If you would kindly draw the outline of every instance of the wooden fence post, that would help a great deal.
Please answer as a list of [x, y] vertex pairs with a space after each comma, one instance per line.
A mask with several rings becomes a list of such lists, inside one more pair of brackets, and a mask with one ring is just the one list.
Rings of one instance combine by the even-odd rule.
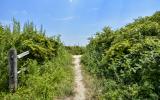
[[9, 58], [8, 56], [9, 66], [8, 70], [9, 72], [9, 88], [10, 92], [15, 92], [17, 88], [17, 53], [16, 49], [12, 48], [13, 49], [10, 49], [8, 54]]

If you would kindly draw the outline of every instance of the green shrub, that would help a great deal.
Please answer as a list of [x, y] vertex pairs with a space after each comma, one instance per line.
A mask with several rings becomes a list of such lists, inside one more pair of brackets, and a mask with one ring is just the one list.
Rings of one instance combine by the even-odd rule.
[[84, 54], [85, 50], [85, 47], [79, 46], [65, 46], [66, 50], [73, 55], [80, 55]]
[[153, 16], [149, 17], [140, 18], [120, 29], [113, 31], [109, 27], [105, 27], [102, 32], [96, 34], [95, 38], [91, 38], [90, 43], [86, 46], [86, 51], [82, 58], [82, 61], [85, 65], [87, 70], [96, 76], [104, 78], [107, 81], [104, 81], [104, 90], [103, 88], [101, 99], [126, 99], [124, 100], [133, 99], [152, 99], [156, 100], [160, 99], [160, 87], [159, 89], [160, 83], [160, 61], [159, 63], [160, 55], [160, 24], [159, 26], [160, 21], [159, 18], [160, 12], [156, 12]]
[[[36, 99], [45, 100], [43, 99], [51, 100], [55, 98], [60, 96], [62, 97], [73, 94], [72, 93], [73, 87], [73, 72], [71, 66], [72, 58], [70, 54], [66, 51], [64, 46], [61, 42], [59, 38], [60, 37], [53, 36], [55, 37], [49, 37], [45, 36], [45, 33], [42, 28], [38, 31], [37, 30], [34, 26], [33, 23], [26, 23], [23, 28], [23, 31], [20, 31], [20, 23], [18, 22], [14, 19], [13, 22], [13, 27], [12, 32], [10, 28], [11, 27], [0, 25], [0, 47], [1, 45], [0, 52], [0, 77], [1, 75], [0, 84], [0, 99], [7, 100], [21, 100]], [[9, 93], [8, 88], [8, 81], [7, 60], [8, 50], [11, 48], [15, 48], [17, 49], [17, 53], [19, 54], [27, 50], [29, 50], [30, 54], [23, 58], [18, 60], [18, 70], [25, 68], [27, 68], [27, 70], [26, 71], [22, 71], [22, 73], [18, 74], [18, 90], [14, 93]]]

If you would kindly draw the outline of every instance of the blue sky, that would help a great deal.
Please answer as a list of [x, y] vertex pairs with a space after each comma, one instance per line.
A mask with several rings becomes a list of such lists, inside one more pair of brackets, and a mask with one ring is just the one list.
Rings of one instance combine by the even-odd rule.
[[96, 32], [101, 31], [104, 26], [110, 26], [112, 29], [116, 29], [132, 21], [140, 16], [147, 16], [152, 15], [155, 11], [159, 11], [160, 9], [160, 0], [1, 0], [0, 7], [0, 22], [3, 24], [9, 24], [11, 23], [11, 19], [14, 17], [22, 23], [23, 23], [29, 20], [29, 21], [33, 21], [37, 27], [38, 27], [42, 24], [45, 29], [48, 36], [52, 36], [54, 35], [61, 34], [61, 38], [63, 42], [67, 45], [84, 45], [88, 43], [88, 42], [87, 38], [93, 36]]

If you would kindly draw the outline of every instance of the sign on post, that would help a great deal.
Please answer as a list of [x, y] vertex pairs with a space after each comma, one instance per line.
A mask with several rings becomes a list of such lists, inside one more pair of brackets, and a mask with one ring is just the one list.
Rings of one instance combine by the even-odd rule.
[[27, 51], [22, 53], [18, 55], [17, 54], [17, 58], [19, 58], [19, 59], [29, 54], [29, 51]]

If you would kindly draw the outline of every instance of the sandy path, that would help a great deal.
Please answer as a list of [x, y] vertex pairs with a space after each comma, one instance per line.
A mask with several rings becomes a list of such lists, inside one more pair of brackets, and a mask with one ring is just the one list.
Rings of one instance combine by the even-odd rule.
[[75, 87], [74, 92], [75, 90], [75, 95], [73, 99], [74, 100], [85, 100], [85, 87], [83, 83], [83, 77], [81, 72], [81, 68], [80, 61], [81, 55], [74, 55], [73, 58], [74, 58], [74, 62], [73, 63], [75, 67], [74, 69], [75, 73]]

